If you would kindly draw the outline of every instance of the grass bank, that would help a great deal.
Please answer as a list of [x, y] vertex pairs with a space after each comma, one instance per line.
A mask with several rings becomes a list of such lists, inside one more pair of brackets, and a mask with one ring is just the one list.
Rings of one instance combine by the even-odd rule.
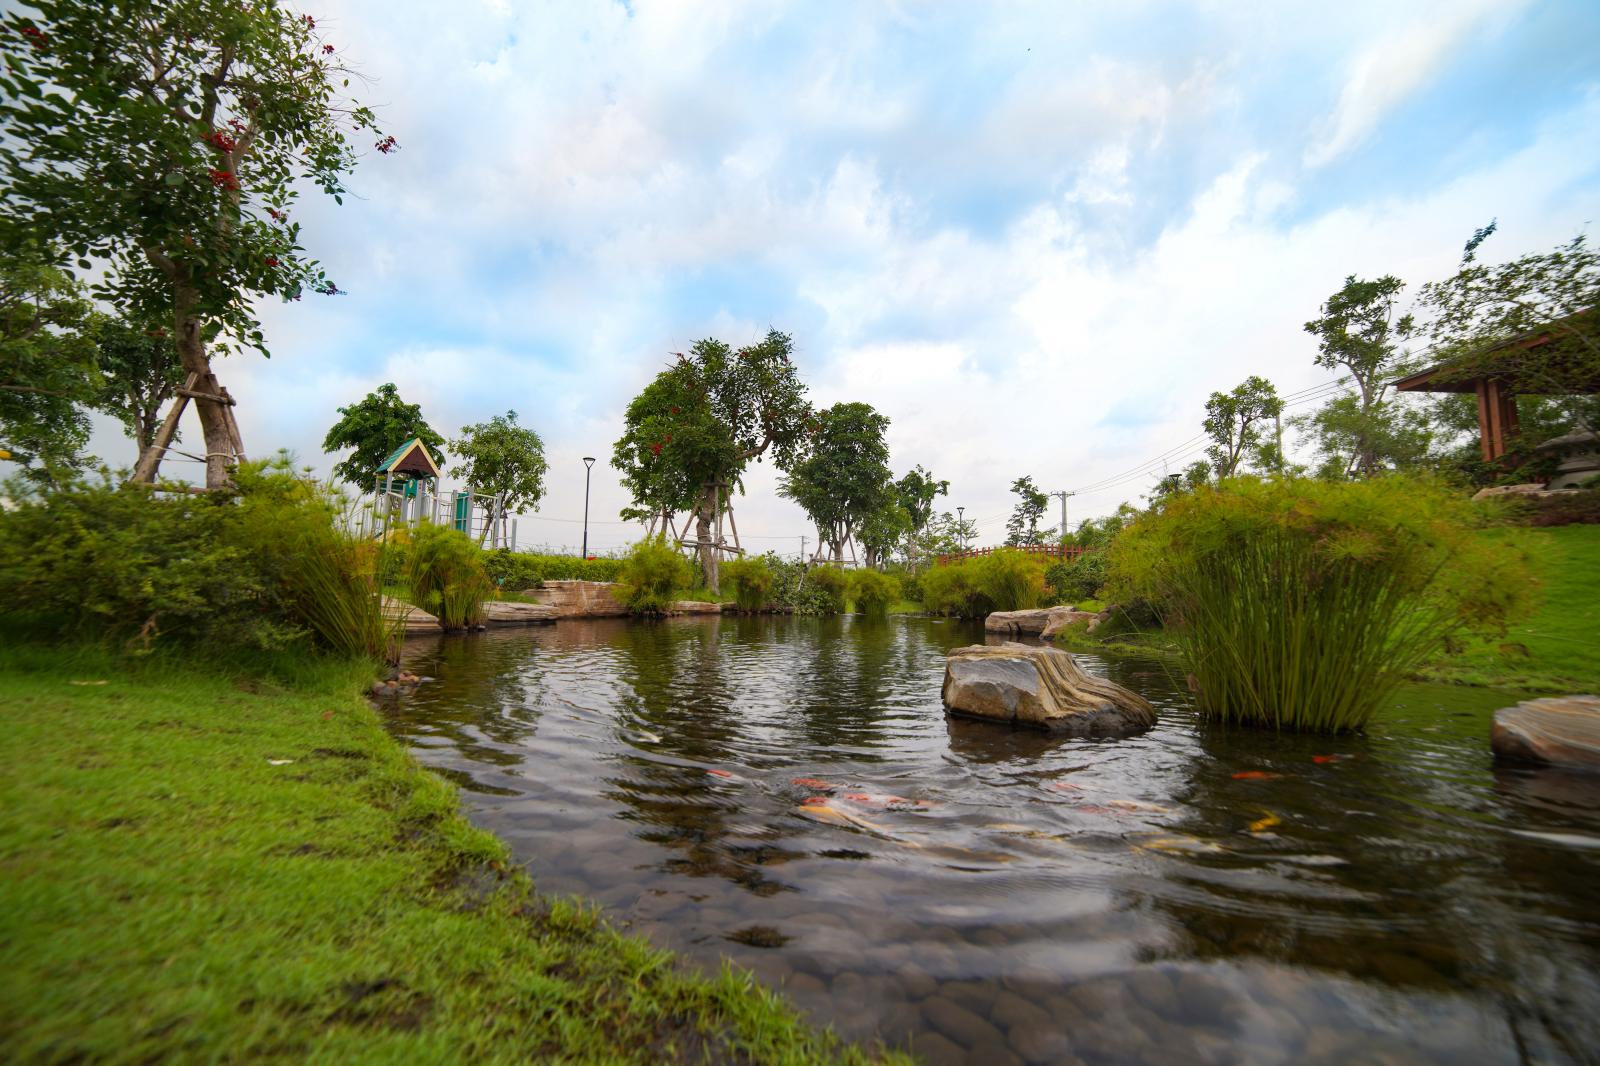
[[[1455, 653], [1443, 655], [1415, 673], [1419, 680], [1520, 689], [1535, 692], [1600, 692], [1600, 525], [1570, 525], [1544, 528], [1503, 528], [1483, 532], [1484, 537], [1528, 552], [1539, 581], [1531, 612], [1500, 637], [1467, 640]], [[1114, 628], [1106, 637], [1088, 633], [1083, 625], [1071, 627], [1056, 639], [1061, 646], [1086, 652], [1170, 656], [1176, 651], [1159, 629]]]
[[782, 1001], [733, 971], [699, 977], [640, 940], [619, 936], [578, 904], [539, 898], [499, 841], [461, 818], [454, 788], [423, 770], [385, 733], [374, 710], [357, 693], [368, 672], [345, 663], [263, 661], [238, 669], [158, 657], [127, 664], [96, 649], [45, 648], [12, 642], [0, 649], [0, 754], [6, 768], [0, 803], [0, 1045], [5, 1061], [162, 1060], [785, 1062], [863, 1061], [863, 1053], [805, 1026]]

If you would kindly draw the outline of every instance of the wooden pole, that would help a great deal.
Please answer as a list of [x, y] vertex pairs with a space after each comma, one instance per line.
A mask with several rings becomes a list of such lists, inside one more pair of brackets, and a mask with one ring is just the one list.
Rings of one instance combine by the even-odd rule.
[[186, 379], [185, 387], [175, 398], [155, 437], [138, 461], [132, 479], [136, 483], [153, 483], [161, 460], [175, 437], [181, 416], [189, 401], [189, 396], [183, 393], [192, 389], [198, 380], [198, 374], [192, 371]]

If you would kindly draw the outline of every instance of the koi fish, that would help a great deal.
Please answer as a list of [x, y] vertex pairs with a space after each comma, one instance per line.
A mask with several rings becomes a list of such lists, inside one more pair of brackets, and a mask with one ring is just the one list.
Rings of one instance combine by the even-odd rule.
[[1316, 764], [1324, 764], [1333, 763], [1350, 759], [1356, 756], [1349, 754], [1329, 754], [1327, 755], [1312, 755], [1312, 761]]
[[1164, 835], [1143, 838], [1134, 842], [1134, 848], [1168, 854], [1209, 853], [1218, 853], [1226, 850], [1214, 843], [1183, 835]]
[[816, 789], [831, 790], [837, 787], [830, 783], [814, 777], [798, 777], [792, 779], [791, 784]]
[[1231, 775], [1233, 780], [1268, 780], [1281, 778], [1283, 775], [1275, 772], [1256, 770], [1238, 772]]
[[1080, 792], [1084, 791], [1083, 786], [1064, 781], [1056, 781], [1049, 783], [1048, 787], [1054, 790], [1063, 791]]
[[803, 802], [799, 809], [800, 813], [819, 820], [856, 827], [877, 836], [892, 840], [910, 847], [921, 847], [916, 844], [898, 837], [886, 827], [831, 804], [828, 800], [822, 797], [810, 797], [817, 803]]
[[720, 769], [708, 769], [704, 772], [708, 775], [726, 779], [735, 777], [732, 773], [728, 771]]
[[1161, 813], [1167, 813], [1170, 809], [1156, 804], [1139, 801], [1123, 799], [1108, 800], [1105, 806], [1119, 810], [1134, 812]]
[[1269, 811], [1264, 811], [1264, 817], [1250, 823], [1248, 828], [1251, 833], [1259, 833], [1268, 830], [1281, 824], [1281, 820], [1276, 815]]
[[927, 807], [932, 806], [931, 802], [924, 800], [913, 800], [893, 795], [860, 792], [846, 793], [844, 798], [852, 802], [884, 808]]

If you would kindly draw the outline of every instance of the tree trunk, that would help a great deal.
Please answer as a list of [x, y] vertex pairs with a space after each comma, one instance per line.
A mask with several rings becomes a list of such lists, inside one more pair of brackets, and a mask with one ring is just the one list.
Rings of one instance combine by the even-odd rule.
[[697, 514], [696, 528], [699, 554], [703, 578], [707, 589], [714, 593], [719, 593], [719, 564], [717, 548], [712, 541], [712, 525], [713, 517], [720, 502], [716, 483], [709, 482], [702, 486], [702, 495]]
[[[183, 368], [196, 376], [197, 390], [209, 396], [218, 395], [218, 388], [205, 348], [202, 319], [196, 312], [199, 296], [193, 289], [180, 285], [175, 292], [174, 316], [177, 349]], [[225, 402], [200, 396], [194, 398], [205, 444], [205, 473], [207, 490], [228, 487], [237, 448], [230, 426]], [[146, 448], [135, 471], [135, 480], [153, 483], [163, 455], [156, 453], [152, 444]]]

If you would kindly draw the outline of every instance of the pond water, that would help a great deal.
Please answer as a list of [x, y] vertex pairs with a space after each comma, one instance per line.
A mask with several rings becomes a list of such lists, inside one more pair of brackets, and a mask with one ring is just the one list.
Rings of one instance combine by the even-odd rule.
[[427, 765], [461, 784], [471, 819], [505, 838], [544, 892], [582, 895], [606, 905], [616, 922], [708, 965], [729, 956], [846, 1036], [912, 1047], [934, 1063], [1575, 1062], [1600, 1060], [1600, 776], [1495, 769], [1486, 744], [1490, 712], [1517, 697], [1466, 688], [1411, 686], [1367, 736], [1313, 739], [1207, 727], [1195, 720], [1165, 663], [1079, 656], [1086, 669], [1138, 690], [1161, 710], [1156, 729], [1126, 740], [1063, 739], [945, 716], [939, 694], [946, 651], [985, 639], [980, 628], [941, 620], [762, 617], [635, 623], [595, 620], [409, 644], [408, 666], [432, 680], [389, 709], [391, 728]]

